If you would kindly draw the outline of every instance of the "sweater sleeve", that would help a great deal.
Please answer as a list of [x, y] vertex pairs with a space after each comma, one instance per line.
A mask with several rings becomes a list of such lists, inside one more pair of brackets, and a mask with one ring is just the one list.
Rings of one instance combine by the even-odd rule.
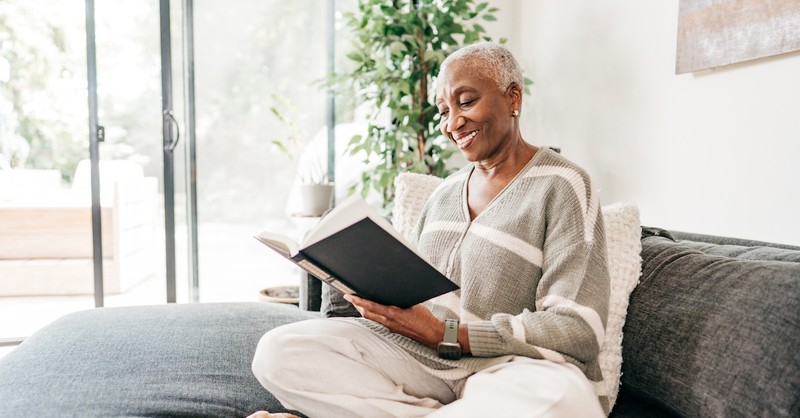
[[536, 292], [535, 311], [526, 310], [518, 314], [496, 313], [487, 321], [468, 322], [470, 343], [472, 354], [477, 357], [492, 357], [510, 354], [545, 359], [559, 363], [570, 362], [582, 368], [587, 363], [596, 359], [603, 341], [607, 314], [610, 287], [601, 209], [589, 191], [582, 206], [577, 199], [557, 197], [548, 203], [548, 226], [542, 250], [542, 273]]

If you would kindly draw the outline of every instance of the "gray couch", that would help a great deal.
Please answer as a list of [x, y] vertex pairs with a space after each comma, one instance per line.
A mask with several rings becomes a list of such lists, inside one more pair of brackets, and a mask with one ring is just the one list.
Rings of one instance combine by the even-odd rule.
[[[800, 282], [800, 248], [774, 244], [642, 228], [642, 279], [631, 295], [623, 342], [623, 364], [620, 394], [611, 417], [722, 416], [800, 416]], [[286, 323], [320, 316], [320, 285], [311, 277], [302, 287], [301, 306], [260, 303], [199, 304], [97, 309], [70, 314], [42, 329], [0, 361], [0, 416], [243, 416], [258, 409], [285, 410], [251, 375], [250, 362], [258, 339], [267, 330]]]

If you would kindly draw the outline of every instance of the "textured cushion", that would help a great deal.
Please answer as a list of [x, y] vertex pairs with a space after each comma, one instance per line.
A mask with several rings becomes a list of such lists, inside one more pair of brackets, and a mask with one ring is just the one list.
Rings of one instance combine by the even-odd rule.
[[243, 416], [260, 409], [285, 410], [256, 380], [251, 371], [251, 363], [258, 340], [268, 330], [282, 324], [319, 316], [287, 305], [263, 303], [238, 303], [234, 304], [198, 304], [96, 309], [67, 315], [39, 331], [0, 361], [0, 416]]
[[[604, 387], [598, 392], [604, 392], [608, 397], [610, 407], [614, 405], [619, 387], [622, 358], [622, 330], [625, 320], [628, 305], [629, 295], [638, 282], [641, 268], [641, 252], [639, 211], [636, 205], [631, 203], [617, 203], [602, 207], [607, 246], [609, 270], [611, 281], [611, 289], [608, 318], [604, 343], [599, 354], [599, 362], [604, 375]], [[420, 216], [425, 202], [438, 185], [443, 179], [420, 174], [404, 173], [397, 177], [395, 183], [396, 196], [393, 223], [404, 236], [409, 236]]]
[[406, 238], [410, 238], [412, 232], [422, 214], [425, 204], [431, 195], [443, 180], [442, 178], [426, 175], [411, 173], [401, 173], [395, 179], [395, 204], [393, 212], [392, 223], [395, 228]]
[[632, 203], [615, 203], [602, 208], [607, 249], [611, 291], [609, 299], [609, 309], [604, 343], [599, 354], [599, 362], [603, 375], [610, 409], [614, 406], [619, 388], [622, 359], [623, 326], [625, 322], [629, 303], [629, 296], [638, 283], [641, 270], [641, 240], [640, 218], [638, 207]]
[[[675, 241], [665, 236], [649, 236], [642, 239], [643, 270], [640, 284], [632, 294], [625, 330], [624, 356], [622, 384], [625, 389], [684, 416], [800, 416], [800, 358], [797, 354], [800, 343], [800, 262], [771, 260], [798, 260], [800, 253], [784, 249], [754, 248], [738, 245], [712, 245], [687, 241]], [[755, 255], [766, 260], [754, 260]]]

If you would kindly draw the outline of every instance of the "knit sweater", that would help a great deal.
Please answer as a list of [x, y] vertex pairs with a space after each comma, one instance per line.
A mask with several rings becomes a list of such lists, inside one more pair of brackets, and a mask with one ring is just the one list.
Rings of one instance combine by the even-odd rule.
[[412, 239], [419, 253], [460, 287], [458, 291], [445, 294], [426, 303], [439, 319], [458, 318], [468, 326], [471, 354], [454, 361], [440, 359], [435, 350], [395, 333], [372, 321], [360, 319], [363, 324], [402, 347], [437, 376], [447, 379], [459, 379], [496, 364], [508, 361], [513, 356], [524, 356], [577, 366], [594, 385], [604, 409], [608, 410], [597, 356], [604, 338], [609, 296], [609, 278], [601, 209], [587, 174], [579, 167], [547, 148], [541, 148], [514, 179], [504, 188], [474, 220], [470, 220], [466, 196], [468, 179], [475, 166], [468, 165], [442, 182], [427, 202]]

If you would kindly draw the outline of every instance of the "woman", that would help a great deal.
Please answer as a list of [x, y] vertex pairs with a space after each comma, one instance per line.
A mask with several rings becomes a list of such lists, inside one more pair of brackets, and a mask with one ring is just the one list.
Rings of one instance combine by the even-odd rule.
[[597, 359], [605, 328], [609, 286], [601, 209], [586, 173], [551, 150], [530, 145], [522, 138], [519, 127], [523, 80], [517, 62], [505, 47], [490, 42], [464, 47], [443, 61], [437, 83], [437, 105], [441, 114], [441, 132], [453, 142], [471, 164], [446, 179], [428, 201], [415, 233], [415, 245], [433, 264], [462, 289], [408, 309], [380, 305], [355, 296], [346, 296], [364, 318], [310, 320], [270, 330], [260, 341], [252, 367], [258, 380], [288, 408], [297, 409], [312, 417], [359, 416], [414, 416], [457, 417], [490, 415], [588, 417], [606, 415], [605, 397], [594, 393], [602, 379]]

